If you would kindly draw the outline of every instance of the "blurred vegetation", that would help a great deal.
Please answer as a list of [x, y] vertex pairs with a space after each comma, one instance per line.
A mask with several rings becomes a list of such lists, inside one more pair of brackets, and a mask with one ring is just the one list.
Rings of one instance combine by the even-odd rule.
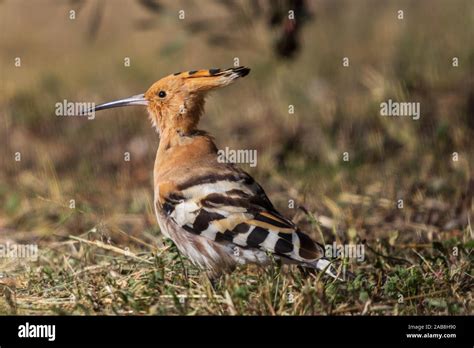
[[[239, 314], [472, 314], [472, 213], [474, 142], [474, 3], [469, 0], [373, 1], [153, 1], [21, 1], [0, 1], [0, 242], [37, 243], [41, 249], [39, 261], [26, 263], [0, 259], [0, 313]], [[260, 182], [278, 208], [321, 242], [366, 243], [366, 261], [349, 264], [357, 278], [347, 283], [304, 276], [295, 269], [244, 269], [223, 278], [215, 289], [161, 237], [153, 212], [152, 167], [159, 140], [142, 108], [124, 108], [97, 114], [95, 119], [55, 116], [55, 102], [70, 101], [102, 102], [144, 92], [156, 79], [177, 71], [232, 66], [236, 57], [253, 72], [235, 85], [212, 94], [208, 100], [201, 128], [211, 131], [220, 147], [258, 150], [258, 167], [246, 169]], [[404, 117], [380, 117], [379, 104], [387, 99], [421, 102], [421, 118], [417, 121]], [[296, 22], [286, 21], [287, 8], [295, 8]], [[296, 200], [296, 209], [288, 209], [288, 199]], [[404, 10], [404, 20], [397, 19], [397, 10]], [[124, 152], [131, 152], [131, 162], [124, 161]], [[350, 67], [343, 67], [343, 57], [349, 57]], [[453, 56], [459, 58], [459, 67], [452, 66]], [[21, 67], [14, 67], [16, 57], [21, 58]], [[130, 57], [131, 66], [124, 66], [124, 58]], [[403, 199], [403, 209], [397, 208], [398, 199]], [[289, 105], [294, 105], [294, 115], [288, 112]], [[342, 160], [346, 151], [350, 161]], [[14, 161], [18, 152], [22, 161]]]

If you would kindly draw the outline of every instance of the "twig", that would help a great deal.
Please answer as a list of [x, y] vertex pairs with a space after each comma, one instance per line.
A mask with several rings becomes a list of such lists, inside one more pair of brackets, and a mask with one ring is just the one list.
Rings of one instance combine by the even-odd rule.
[[68, 236], [72, 239], [91, 245], [93, 245], [99, 248], [111, 251], [137, 260], [143, 262], [150, 264], [154, 263], [150, 261], [142, 258], [129, 251], [124, 250], [114, 246], [106, 244], [100, 241], [95, 240], [93, 241], [89, 241], [76, 236]]
[[410, 261], [400, 258], [389, 256], [382, 254], [378, 252], [372, 248], [366, 243], [364, 243], [365, 247], [366, 245], [368, 249], [375, 254], [384, 258], [395, 261], [404, 262], [404, 263], [412, 265], [412, 264]]
[[423, 256], [414, 249], [411, 249], [415, 254], [421, 258], [423, 262], [427, 265], [431, 272], [436, 276], [438, 276], [437, 274], [431, 266], [426, 260]]

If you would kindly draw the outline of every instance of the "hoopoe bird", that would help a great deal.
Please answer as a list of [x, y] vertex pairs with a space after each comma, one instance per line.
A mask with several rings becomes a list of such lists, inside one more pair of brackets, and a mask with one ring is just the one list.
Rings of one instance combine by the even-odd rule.
[[160, 137], [154, 168], [154, 206], [159, 226], [163, 234], [174, 242], [178, 249], [198, 267], [207, 271], [211, 279], [233, 270], [238, 265], [249, 264], [268, 265], [272, 258], [314, 269], [322, 270], [334, 277], [336, 272], [330, 262], [324, 258], [324, 248], [303, 232], [290, 220], [281, 215], [275, 208], [260, 185], [247, 173], [233, 164], [218, 162], [218, 150], [211, 136], [196, 128], [204, 110], [205, 95], [211, 90], [229, 85], [250, 72], [250, 68], [238, 67], [224, 70], [216, 69], [191, 71], [172, 74], [154, 83], [145, 93], [95, 106], [94, 111], [133, 105], [143, 105], [147, 107], [149, 116]]

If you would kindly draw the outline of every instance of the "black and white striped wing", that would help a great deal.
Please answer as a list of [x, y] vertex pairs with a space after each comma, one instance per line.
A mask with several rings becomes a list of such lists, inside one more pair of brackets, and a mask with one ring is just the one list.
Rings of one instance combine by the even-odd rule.
[[187, 232], [203, 236], [216, 242], [230, 242], [243, 248], [255, 248], [316, 267], [315, 262], [323, 257], [323, 249], [302, 232], [290, 221], [277, 212], [261, 187], [245, 172], [235, 172], [230, 174], [221, 175], [215, 174], [199, 177], [177, 187], [178, 191], [173, 193], [165, 201], [164, 209], [168, 217]]

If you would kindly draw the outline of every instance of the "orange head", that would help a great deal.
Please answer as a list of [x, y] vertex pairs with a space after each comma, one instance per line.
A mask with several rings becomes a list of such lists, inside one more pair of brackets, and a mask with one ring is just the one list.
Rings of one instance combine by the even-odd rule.
[[96, 106], [93, 111], [132, 105], [146, 105], [153, 124], [161, 134], [166, 131], [174, 130], [180, 133], [187, 134], [195, 130], [203, 110], [204, 102], [204, 98], [207, 92], [213, 89], [226, 86], [234, 82], [237, 78], [245, 76], [249, 73], [250, 69], [245, 67], [237, 67], [224, 70], [216, 69], [191, 71], [173, 74], [165, 77], [156, 82], [143, 94], [137, 95], [124, 99], [114, 101]]

